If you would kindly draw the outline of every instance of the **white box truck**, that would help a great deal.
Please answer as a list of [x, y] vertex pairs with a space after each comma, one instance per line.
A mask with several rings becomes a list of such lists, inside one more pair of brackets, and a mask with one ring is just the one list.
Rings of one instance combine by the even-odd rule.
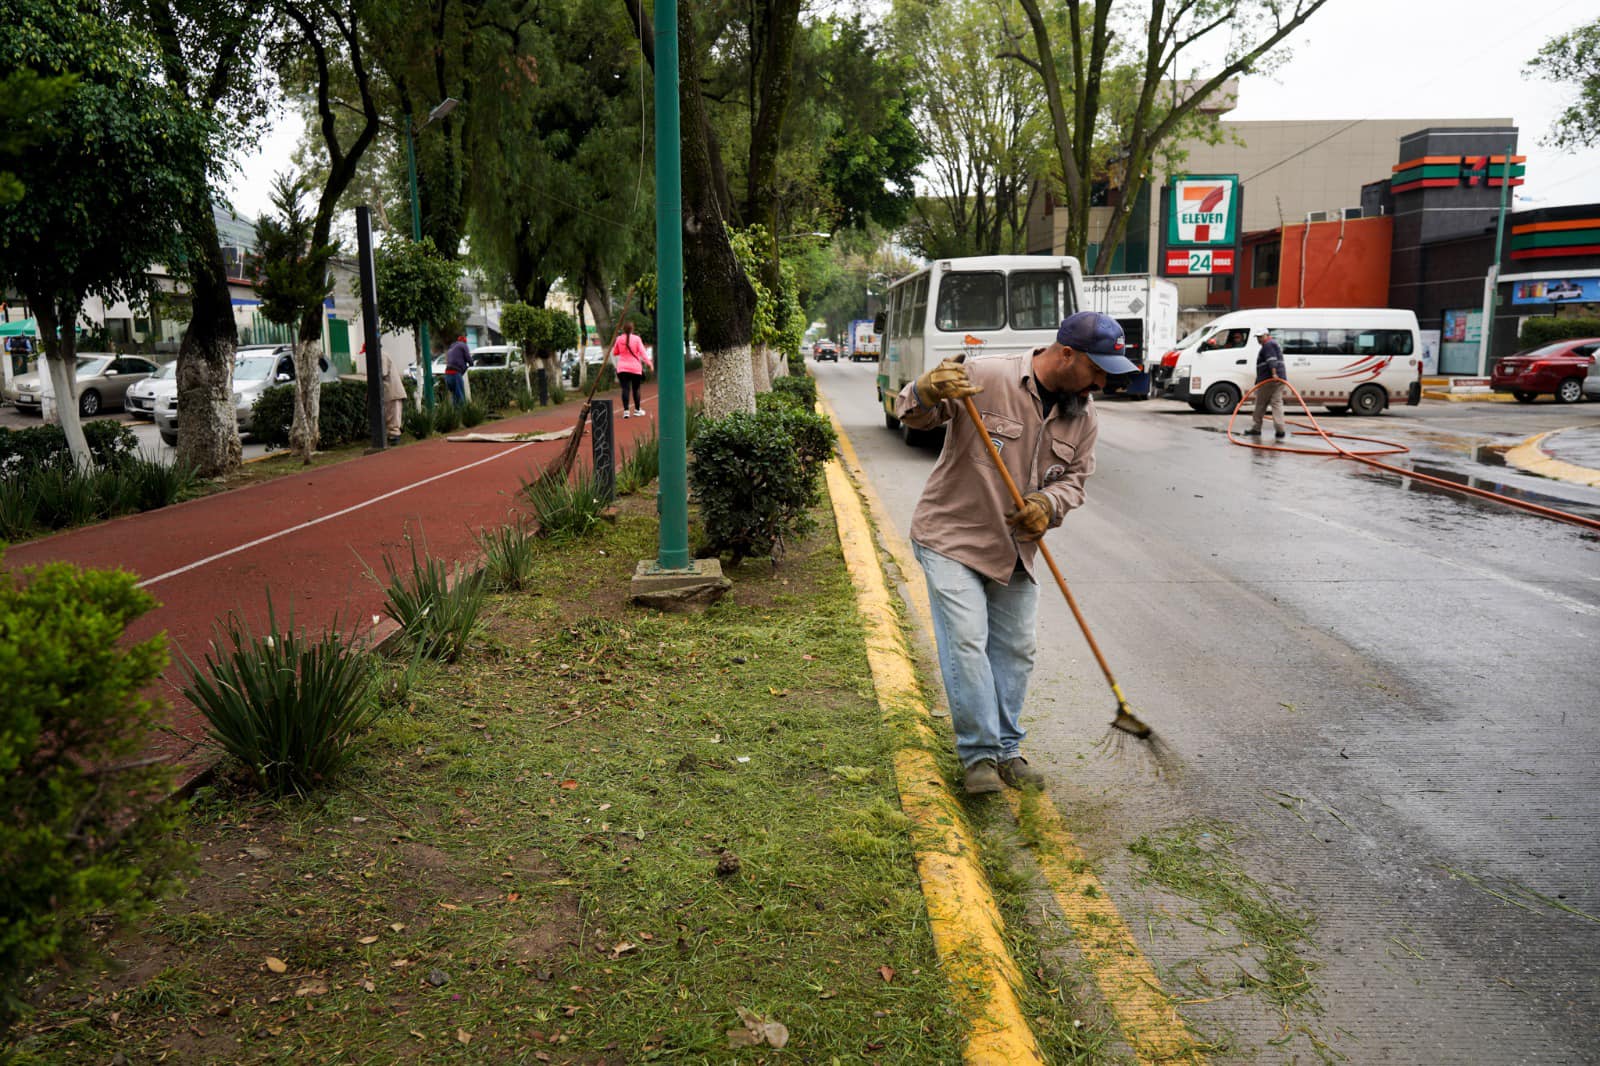
[[846, 337], [846, 353], [852, 362], [861, 361], [877, 361], [880, 357], [880, 336], [874, 328], [874, 320], [860, 319], [851, 321]]
[[1151, 275], [1100, 275], [1083, 277], [1084, 308], [1110, 315], [1122, 325], [1126, 340], [1128, 357], [1141, 366], [1142, 372], [1129, 381], [1125, 389], [1128, 395], [1145, 399], [1152, 395], [1151, 370], [1178, 341], [1178, 289], [1172, 282]]

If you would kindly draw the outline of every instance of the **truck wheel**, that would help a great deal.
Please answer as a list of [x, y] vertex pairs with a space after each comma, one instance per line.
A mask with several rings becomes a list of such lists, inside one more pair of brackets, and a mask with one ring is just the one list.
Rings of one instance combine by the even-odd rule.
[[1366, 385], [1357, 389], [1351, 397], [1350, 411], [1355, 414], [1363, 416], [1371, 416], [1381, 413], [1387, 405], [1387, 396], [1381, 388], [1371, 385]]
[[1202, 401], [1205, 412], [1213, 414], [1230, 414], [1238, 407], [1241, 395], [1240, 390], [1232, 384], [1221, 383], [1211, 386], [1205, 393]]
[[884, 409], [884, 423], [886, 428], [890, 430], [898, 430], [901, 426], [900, 421], [886, 409]]

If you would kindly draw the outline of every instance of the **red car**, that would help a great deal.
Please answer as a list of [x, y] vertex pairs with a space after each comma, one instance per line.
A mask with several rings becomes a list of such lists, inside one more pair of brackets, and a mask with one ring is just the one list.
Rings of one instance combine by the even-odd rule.
[[1583, 381], [1589, 369], [1596, 362], [1596, 353], [1600, 348], [1600, 338], [1584, 338], [1559, 341], [1503, 358], [1494, 365], [1491, 374], [1491, 385], [1497, 391], [1510, 391], [1518, 402], [1531, 403], [1539, 394], [1553, 394], [1560, 403], [1575, 403], [1583, 398]]

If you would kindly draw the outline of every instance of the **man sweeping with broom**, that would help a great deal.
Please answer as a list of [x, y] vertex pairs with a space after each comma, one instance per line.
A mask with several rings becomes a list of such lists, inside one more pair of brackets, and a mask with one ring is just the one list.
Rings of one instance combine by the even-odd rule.
[[[916, 508], [911, 528], [912, 548], [926, 574], [942, 674], [967, 794], [981, 794], [1045, 783], [1022, 755], [1021, 712], [1034, 661], [1038, 588], [1034, 573], [1039, 540], [1085, 500], [1085, 482], [1094, 471], [1098, 421], [1090, 396], [1109, 376], [1135, 373], [1138, 367], [1123, 355], [1124, 333], [1113, 318], [1094, 312], [1079, 312], [1061, 322], [1055, 343], [1027, 354], [947, 359], [905, 387], [896, 399], [896, 416], [913, 430], [948, 425], [945, 443]], [[995, 466], [996, 455], [1010, 478]]]

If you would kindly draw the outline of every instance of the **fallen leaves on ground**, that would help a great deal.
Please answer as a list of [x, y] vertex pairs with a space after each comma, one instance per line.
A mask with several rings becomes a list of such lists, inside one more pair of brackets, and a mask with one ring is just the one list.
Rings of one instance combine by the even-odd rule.
[[787, 1027], [780, 1022], [763, 1018], [740, 1006], [738, 1013], [745, 1026], [740, 1029], [729, 1029], [727, 1033], [730, 1048], [754, 1047], [765, 1044], [774, 1048], [783, 1048], [787, 1044], [789, 1037]]

